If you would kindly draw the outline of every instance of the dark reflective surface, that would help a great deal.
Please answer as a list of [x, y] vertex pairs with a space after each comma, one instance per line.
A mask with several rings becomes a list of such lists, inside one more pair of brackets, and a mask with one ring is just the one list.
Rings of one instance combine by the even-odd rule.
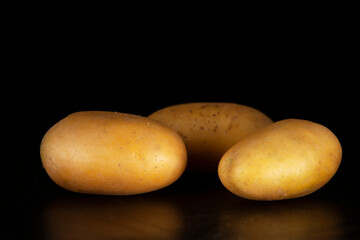
[[359, 210], [356, 199], [350, 200], [341, 192], [334, 191], [335, 183], [330, 184], [312, 195], [298, 199], [270, 202], [258, 202], [240, 198], [227, 191], [220, 183], [216, 175], [193, 175], [185, 174], [173, 185], [159, 191], [140, 195], [128, 196], [102, 196], [71, 193], [58, 187], [51, 182], [40, 187], [45, 191], [40, 191], [18, 207], [12, 214], [15, 218], [11, 225], [17, 224], [20, 228], [16, 231], [14, 227], [7, 228], [7, 240], [17, 237], [21, 239], [56, 240], [99, 239], [109, 240], [120, 239], [292, 239], [358, 239], [360, 231], [360, 223]]
[[238, 207], [236, 203], [230, 204], [222, 213], [220, 221], [221, 231], [227, 234], [227, 239], [263, 239], [267, 238], [272, 239], [338, 239], [342, 235], [341, 222], [341, 213], [336, 205], [326, 200], [309, 199], [305, 198], [291, 201], [260, 204], [258, 203], [248, 203]]
[[156, 198], [152, 197], [146, 198], [137, 198], [127, 199], [108, 197], [98, 197], [86, 198], [74, 196], [75, 197], [61, 198], [55, 199], [44, 206], [40, 220], [43, 227], [43, 237], [50, 240], [55, 239], [73, 240], [74, 239], [177, 239], [183, 229], [183, 225], [180, 212], [177, 205], [167, 199]]

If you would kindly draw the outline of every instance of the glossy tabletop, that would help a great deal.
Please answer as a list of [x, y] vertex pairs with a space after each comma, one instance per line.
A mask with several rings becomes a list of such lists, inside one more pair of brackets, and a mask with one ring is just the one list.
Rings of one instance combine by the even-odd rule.
[[24, 190], [20, 194], [21, 198], [12, 201], [5, 211], [8, 220], [3, 233], [7, 239], [69, 240], [86, 239], [224, 239], [318, 239], [360, 239], [360, 209], [357, 201], [340, 188], [335, 179], [313, 194], [297, 199], [268, 202], [263, 202], [248, 200], [236, 196], [223, 187], [216, 174], [193, 174], [185, 173], [177, 182], [166, 188], [154, 192], [130, 196], [107, 196], [73, 193], [62, 189], [47, 179], [46, 172], [38, 180], [46, 183], [37, 183], [38, 189]]

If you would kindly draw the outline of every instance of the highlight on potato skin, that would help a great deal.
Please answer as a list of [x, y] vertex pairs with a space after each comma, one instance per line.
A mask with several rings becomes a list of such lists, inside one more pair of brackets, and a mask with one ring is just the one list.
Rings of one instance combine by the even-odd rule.
[[130, 114], [100, 111], [85, 111], [71, 114], [57, 123], [47, 131], [41, 143], [40, 152], [43, 165], [50, 178], [58, 185], [68, 190], [84, 193], [114, 195], [126, 195], [143, 193], [161, 189], [175, 182], [182, 174], [185, 169], [187, 161], [186, 148], [180, 136], [170, 128], [155, 120]]
[[234, 194], [244, 198], [256, 200], [278, 200], [295, 198], [307, 195], [319, 189], [327, 183], [335, 174], [340, 164], [342, 156], [342, 151], [340, 143], [337, 138], [329, 129], [322, 125], [307, 120], [291, 119], [286, 119], [269, 125], [250, 135], [237, 143], [226, 152], [220, 161], [218, 171], [219, 177], [223, 185]]
[[148, 117], [159, 121], [175, 130], [182, 138], [186, 146], [188, 154], [188, 164], [187, 171], [200, 171], [217, 172], [218, 164], [222, 156], [230, 147], [243, 138], [255, 131], [274, 122], [267, 116], [258, 110], [251, 107], [235, 103], [213, 102], [195, 102], [193, 103], [187, 103], [169, 106], [152, 113]]

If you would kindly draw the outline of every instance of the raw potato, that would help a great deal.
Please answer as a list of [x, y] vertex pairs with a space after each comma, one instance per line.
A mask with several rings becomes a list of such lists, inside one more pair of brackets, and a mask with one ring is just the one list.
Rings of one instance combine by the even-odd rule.
[[292, 119], [287, 119], [272, 124], [263, 128], [239, 142], [226, 152], [219, 163], [218, 173], [221, 181], [225, 187], [233, 193], [241, 197], [256, 200], [277, 200], [295, 198], [307, 195], [317, 190], [327, 183], [336, 172], [341, 161], [342, 153], [341, 145], [335, 135], [327, 128], [319, 124], [304, 120]]
[[63, 188], [77, 192], [96, 194], [127, 195], [149, 192], [168, 186], [178, 179], [182, 174], [186, 166], [187, 158], [185, 145], [179, 135], [171, 129], [157, 121], [144, 117], [129, 114], [110, 112], [91, 111], [73, 113], [54, 125], [45, 135], [42, 141], [40, 151], [43, 165], [51, 179]]
[[202, 102], [198, 103], [189, 103], [170, 106], [159, 110], [148, 116], [165, 124], [175, 130], [182, 138], [186, 146], [188, 153], [188, 170], [216, 172], [220, 160], [222, 156], [230, 147], [249, 134], [260, 128], [273, 122], [272, 120], [256, 109], [243, 105], [232, 103], [215, 103]]

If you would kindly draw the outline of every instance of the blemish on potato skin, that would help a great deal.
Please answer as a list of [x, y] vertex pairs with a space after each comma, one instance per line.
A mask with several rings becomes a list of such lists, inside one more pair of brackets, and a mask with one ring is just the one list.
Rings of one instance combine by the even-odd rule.
[[182, 139], [187, 139], [187, 136], [181, 131], [177, 131], [177, 132], [180, 136]]
[[217, 131], [218, 125], [215, 125], [215, 126], [212, 131], [215, 132]]
[[230, 123], [224, 132], [225, 133], [229, 132], [232, 128], [233, 127], [232, 123]]

